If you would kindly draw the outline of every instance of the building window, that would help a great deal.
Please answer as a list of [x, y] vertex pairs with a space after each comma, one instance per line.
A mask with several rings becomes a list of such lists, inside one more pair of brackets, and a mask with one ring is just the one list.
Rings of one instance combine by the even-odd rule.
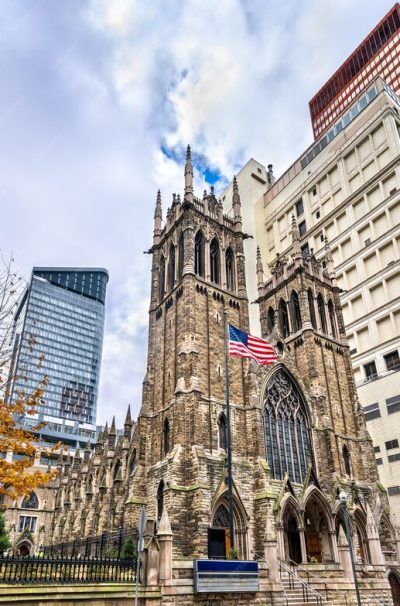
[[301, 253], [304, 260], [306, 260], [309, 255], [310, 255], [310, 251], [308, 242], [306, 242], [301, 248]]
[[370, 421], [374, 419], [379, 418], [381, 415], [379, 405], [379, 403], [375, 403], [364, 407], [363, 409], [366, 421]]
[[397, 454], [389, 455], [388, 456], [388, 462], [390, 463], [398, 461], [400, 461], [400, 453], [395, 453]]
[[168, 453], [170, 448], [170, 430], [168, 418], [165, 418], [163, 426], [163, 453], [165, 457]]
[[343, 460], [345, 469], [345, 473], [349, 476], [351, 476], [350, 456], [349, 450], [348, 449], [346, 445], [344, 445], [342, 451]]
[[271, 334], [273, 329], [275, 325], [275, 312], [273, 308], [271, 307], [269, 307], [267, 315], [267, 326], [268, 334]]
[[39, 505], [38, 499], [36, 493], [32, 491], [29, 496], [25, 496], [22, 501], [21, 508], [28, 509], [38, 509]]
[[227, 448], [227, 420], [225, 414], [222, 413], [219, 418], [218, 421], [218, 434], [219, 448], [226, 450]]
[[318, 315], [319, 313], [320, 327], [322, 332], [326, 334], [327, 333], [327, 329], [325, 311], [325, 304], [322, 296], [320, 292], [317, 297]]
[[165, 481], [161, 480], [158, 487], [157, 494], [157, 520], [160, 521], [163, 512], [164, 504], [164, 482]]
[[372, 380], [377, 377], [377, 373], [375, 361], [372, 361], [362, 366], [364, 367], [365, 377], [367, 381]]
[[196, 233], [195, 240], [195, 273], [200, 276], [204, 278], [204, 238], [202, 233], [200, 230]]
[[170, 249], [169, 259], [168, 270], [168, 278], [169, 290], [173, 290], [175, 283], [175, 246], [171, 244]]
[[386, 399], [386, 403], [387, 409], [388, 414], [392, 414], [400, 411], [400, 395], [399, 395]]
[[377, 458], [376, 461], [376, 465], [383, 465], [383, 459], [381, 458]]
[[296, 214], [298, 218], [300, 216], [304, 213], [304, 206], [302, 198], [295, 203]]
[[384, 354], [385, 365], [386, 363], [386, 368], [388, 371], [395, 370], [399, 370], [400, 368], [400, 361], [399, 354], [397, 350], [394, 351], [389, 353], [385, 355]]
[[178, 244], [178, 252], [179, 256], [178, 263], [178, 277], [179, 281], [183, 276], [184, 258], [184, 235], [183, 232], [180, 236]]
[[316, 329], [316, 319], [314, 303], [314, 298], [311, 289], [308, 289], [307, 296], [308, 294], [308, 300], [310, 316], [310, 320], [313, 328]]
[[374, 453], [380, 453], [380, 446], [375, 446], [374, 449]]
[[299, 390], [288, 373], [279, 368], [273, 375], [267, 384], [264, 401], [264, 425], [266, 456], [274, 479], [283, 479], [287, 471], [290, 480], [303, 483], [311, 456], [310, 443], [310, 427], [305, 404]]
[[334, 306], [334, 305], [331, 299], [329, 299], [328, 304], [328, 312], [331, 329], [331, 333], [333, 337], [333, 338], [337, 338], [336, 321]]
[[218, 241], [215, 237], [210, 244], [210, 277], [212, 282], [219, 284], [220, 282], [220, 254]]
[[299, 331], [302, 327], [302, 323], [300, 306], [299, 299], [298, 295], [296, 291], [292, 291], [290, 303], [291, 305], [292, 320], [294, 331]]
[[117, 461], [114, 468], [113, 479], [114, 483], [116, 480], [117, 482], [122, 480], [122, 467], [120, 459], [117, 459]]
[[281, 299], [279, 303], [279, 317], [280, 327], [282, 338], [286, 338], [290, 335], [288, 314], [286, 302], [282, 299]]
[[399, 444], [398, 439], [394, 439], [386, 442], [385, 443], [386, 450], [389, 450], [394, 449], [399, 447]]
[[19, 518], [18, 531], [19, 533], [25, 531], [23, 530], [28, 530], [33, 533], [35, 532], [37, 520], [37, 517], [27, 516], [20, 516]]
[[233, 291], [235, 290], [235, 286], [234, 265], [234, 257], [232, 249], [229, 247], [226, 252], [225, 256], [226, 270], [226, 277], [227, 289]]
[[393, 487], [388, 487], [388, 495], [391, 496], [400, 495], [400, 486], [391, 486]]
[[306, 228], [306, 223], [307, 222], [303, 221], [299, 224], [299, 233], [300, 237], [303, 237], [306, 233], [307, 229]]
[[132, 457], [131, 458], [129, 468], [130, 475], [132, 475], [132, 474], [136, 467], [137, 462], [136, 459], [137, 458], [136, 453], [136, 449], [137, 448], [133, 449]]
[[160, 261], [159, 283], [159, 301], [160, 303], [163, 299], [165, 294], [165, 259], [163, 255], [162, 254]]

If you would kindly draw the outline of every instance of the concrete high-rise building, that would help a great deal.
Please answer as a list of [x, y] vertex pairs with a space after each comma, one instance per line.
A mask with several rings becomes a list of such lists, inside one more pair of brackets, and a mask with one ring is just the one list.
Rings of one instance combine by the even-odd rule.
[[321, 148], [319, 139], [299, 157], [256, 204], [257, 240], [265, 266], [272, 268], [278, 254], [293, 255], [291, 232], [293, 216], [299, 231], [301, 251], [305, 259], [324, 259], [326, 238], [330, 246], [335, 266], [337, 283], [341, 290], [341, 301], [359, 399], [364, 410], [369, 431], [373, 439], [381, 482], [387, 487], [394, 511], [400, 519], [400, 438], [399, 434], [400, 410], [400, 119], [400, 100], [379, 76], [359, 96], [340, 119], [341, 125], [330, 142]]
[[14, 334], [14, 351], [12, 363], [12, 383], [11, 400], [15, 400], [20, 389], [32, 390], [46, 374], [48, 381], [43, 404], [38, 406], [36, 414], [22, 418], [20, 423], [28, 429], [43, 421], [47, 424], [39, 431], [42, 438], [47, 443], [61, 442], [74, 449], [96, 438], [96, 412], [104, 323], [106, 286], [108, 281], [107, 270], [94, 268], [63, 268], [35, 267], [15, 317]]
[[[339, 119], [360, 94], [363, 90], [367, 88], [377, 76], [381, 76], [395, 93], [400, 94], [400, 4], [396, 3], [382, 20], [362, 42], [352, 54], [339, 68], [335, 73], [322, 87], [311, 100], [309, 105], [314, 135], [319, 141], [320, 145], [329, 142], [332, 135], [330, 127], [336, 123], [340, 124]], [[324, 132], [326, 136], [319, 139]]]

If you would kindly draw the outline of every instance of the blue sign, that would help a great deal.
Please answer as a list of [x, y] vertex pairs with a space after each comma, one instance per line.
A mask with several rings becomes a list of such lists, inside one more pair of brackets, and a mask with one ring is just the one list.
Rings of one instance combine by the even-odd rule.
[[259, 573], [258, 562], [254, 561], [230, 560], [194, 560], [194, 588], [196, 593], [211, 593], [222, 592], [226, 593], [245, 592], [257, 592], [259, 589]]

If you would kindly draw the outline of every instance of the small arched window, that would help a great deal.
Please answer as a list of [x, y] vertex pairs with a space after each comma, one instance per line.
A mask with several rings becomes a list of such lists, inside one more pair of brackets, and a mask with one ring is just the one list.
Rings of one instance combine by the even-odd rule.
[[136, 448], [134, 448], [132, 454], [131, 461], [130, 459], [129, 470], [131, 476], [133, 472], [136, 467], [137, 462], [136, 459], [137, 458], [136, 453]]
[[163, 512], [164, 502], [164, 482], [165, 481], [161, 480], [158, 487], [157, 494], [157, 520], [159, 521], [161, 518]]
[[178, 263], [178, 277], [179, 281], [183, 276], [184, 258], [184, 235], [185, 234], [181, 233], [178, 243], [178, 252], [179, 256]]
[[117, 461], [114, 468], [113, 477], [113, 482], [122, 480], [122, 465], [120, 459], [117, 459]]
[[269, 307], [267, 314], [267, 326], [268, 334], [272, 333], [273, 329], [275, 325], [275, 312], [273, 308], [271, 307]]
[[91, 473], [88, 477], [87, 484], [86, 493], [90, 495], [93, 494], [93, 477]]
[[313, 328], [316, 330], [317, 326], [316, 323], [316, 319], [314, 303], [314, 299], [313, 294], [311, 289], [308, 289], [307, 296], [308, 294], [308, 301], [310, 316], [311, 323]]
[[298, 295], [296, 291], [292, 291], [291, 298], [291, 311], [294, 331], [299, 331], [302, 327], [302, 323], [300, 306], [299, 299]]
[[165, 457], [169, 451], [170, 447], [170, 428], [168, 418], [165, 418], [163, 426], [163, 453]]
[[195, 239], [195, 273], [200, 276], [204, 278], [204, 238], [200, 229], [196, 234]]
[[160, 302], [164, 299], [165, 291], [165, 259], [163, 255], [162, 255], [160, 259], [159, 283], [159, 302]]
[[333, 338], [337, 338], [336, 322], [334, 306], [332, 301], [333, 300], [329, 299], [328, 304], [328, 311], [331, 329], [332, 334]]
[[342, 451], [344, 465], [345, 469], [345, 473], [349, 476], [351, 476], [350, 454], [346, 445], [344, 445]]
[[227, 289], [233, 291], [235, 290], [235, 286], [234, 263], [234, 255], [232, 249], [229, 247], [226, 251], [225, 257], [226, 269], [226, 279]]
[[24, 497], [22, 503], [21, 507], [27, 509], [38, 509], [39, 505], [38, 498], [35, 492], [32, 491], [29, 495]]
[[219, 448], [226, 450], [227, 450], [227, 421], [226, 417], [224, 413], [223, 413], [219, 416], [218, 423], [218, 436]]
[[220, 253], [218, 241], [215, 237], [210, 244], [210, 277], [212, 282], [219, 284], [220, 282]]
[[175, 285], [175, 246], [171, 244], [170, 249], [169, 255], [168, 274], [168, 280], [169, 290], [173, 289]]
[[319, 313], [320, 325], [321, 331], [326, 334], [327, 332], [326, 318], [325, 311], [325, 305], [324, 300], [320, 292], [317, 297], [318, 315]]
[[288, 312], [286, 303], [282, 298], [279, 303], [279, 317], [280, 327], [281, 333], [283, 338], [287, 338], [290, 334]]

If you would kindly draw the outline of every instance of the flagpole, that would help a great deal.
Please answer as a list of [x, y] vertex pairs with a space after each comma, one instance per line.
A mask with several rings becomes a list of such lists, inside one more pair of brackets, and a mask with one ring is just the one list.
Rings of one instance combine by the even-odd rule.
[[226, 388], [226, 399], [227, 421], [227, 463], [228, 485], [229, 520], [230, 543], [232, 550], [234, 547], [234, 535], [233, 512], [233, 496], [232, 473], [231, 441], [230, 407], [229, 376], [229, 366], [228, 362], [229, 358], [229, 339], [228, 318], [228, 314], [227, 310], [224, 310], [224, 321], [225, 343], [225, 366]]

